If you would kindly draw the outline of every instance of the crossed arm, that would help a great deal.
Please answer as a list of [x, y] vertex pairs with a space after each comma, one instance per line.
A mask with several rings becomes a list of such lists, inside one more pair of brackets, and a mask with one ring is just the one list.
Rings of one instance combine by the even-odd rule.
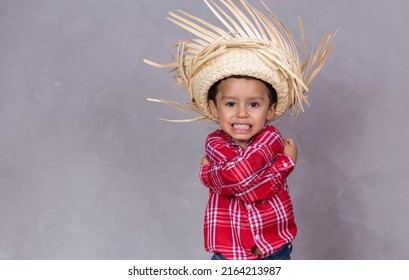
[[206, 157], [203, 157], [200, 175], [202, 181], [205, 186], [222, 195], [233, 196], [246, 202], [252, 202], [269, 198], [275, 195], [280, 188], [285, 182], [286, 177], [290, 174], [294, 167], [295, 162], [297, 158], [297, 149], [293, 140], [289, 139], [282, 139], [278, 131], [273, 127], [268, 127], [261, 131], [251, 144], [245, 149], [238, 149], [232, 146], [225, 138], [212, 134], [208, 138], [206, 142]]

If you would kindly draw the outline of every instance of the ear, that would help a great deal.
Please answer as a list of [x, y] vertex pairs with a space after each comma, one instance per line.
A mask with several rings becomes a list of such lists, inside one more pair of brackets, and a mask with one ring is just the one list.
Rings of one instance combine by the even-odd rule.
[[209, 100], [208, 105], [211, 113], [214, 118], [218, 119], [218, 112], [216, 104], [212, 101], [214, 100]]
[[266, 117], [266, 121], [269, 122], [273, 120], [275, 116], [276, 104], [275, 102], [274, 104], [269, 107], [267, 113]]

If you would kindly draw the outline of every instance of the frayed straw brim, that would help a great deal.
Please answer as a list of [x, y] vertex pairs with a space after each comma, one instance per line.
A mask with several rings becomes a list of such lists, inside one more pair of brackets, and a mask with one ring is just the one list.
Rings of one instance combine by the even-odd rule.
[[199, 18], [182, 11], [178, 10], [179, 14], [170, 13], [169, 20], [194, 34], [198, 38], [179, 42], [176, 46], [176, 53], [172, 64], [158, 64], [145, 59], [144, 62], [157, 67], [171, 68], [176, 71], [175, 79], [178, 85], [188, 90], [190, 95], [190, 103], [181, 104], [161, 99], [156, 101], [163, 102], [176, 107], [180, 106], [189, 108], [203, 116], [186, 121], [202, 119], [206, 120], [217, 121], [211, 114], [208, 105], [208, 90], [214, 83], [224, 78], [235, 75], [248, 76], [262, 80], [271, 84], [277, 92], [278, 100], [275, 113], [276, 119], [283, 115], [289, 108], [293, 108], [293, 114], [296, 115], [303, 110], [303, 103], [309, 104], [305, 93], [313, 79], [322, 68], [333, 46], [332, 40], [333, 36], [327, 33], [323, 37], [312, 58], [306, 54], [306, 50], [303, 27], [300, 18], [299, 22], [305, 59], [300, 58], [297, 45], [293, 37], [284, 26], [264, 4], [269, 18], [244, 0], [239, 1], [242, 5], [241, 9], [231, 0], [219, 0], [222, 6], [213, 1], [204, 1], [226, 29], [219, 28]]

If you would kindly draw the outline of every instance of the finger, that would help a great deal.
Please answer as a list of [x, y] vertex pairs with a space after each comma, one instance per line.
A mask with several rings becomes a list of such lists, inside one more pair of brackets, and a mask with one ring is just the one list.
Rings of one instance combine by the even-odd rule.
[[207, 157], [206, 156], [202, 158], [201, 164], [204, 165], [208, 164], [209, 163]]

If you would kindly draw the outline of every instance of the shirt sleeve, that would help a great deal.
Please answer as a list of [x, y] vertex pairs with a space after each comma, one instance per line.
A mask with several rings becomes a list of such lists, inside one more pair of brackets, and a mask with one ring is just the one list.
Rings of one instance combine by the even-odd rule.
[[278, 156], [274, 162], [262, 173], [257, 178], [252, 185], [248, 186], [247, 189], [242, 192], [236, 193], [234, 194], [236, 198], [241, 200], [247, 203], [250, 203], [263, 200], [268, 199], [276, 195], [283, 190], [288, 191], [288, 188], [286, 180], [289, 174], [293, 171], [295, 164], [288, 155], [283, 154]]
[[291, 171], [294, 165], [289, 157], [282, 154], [284, 146], [284, 144], [278, 131], [273, 126], [268, 126], [261, 132], [256, 137], [253, 141], [246, 149], [236, 148], [231, 145], [227, 139], [215, 134], [210, 134], [206, 142], [206, 153], [209, 160], [210, 164], [201, 166], [200, 177], [203, 184], [207, 187], [220, 194], [227, 195], [235, 195], [240, 199], [247, 200], [256, 199], [257, 196], [263, 197], [270, 196], [275, 187], [271, 187], [272, 182], [278, 183], [283, 182]]

